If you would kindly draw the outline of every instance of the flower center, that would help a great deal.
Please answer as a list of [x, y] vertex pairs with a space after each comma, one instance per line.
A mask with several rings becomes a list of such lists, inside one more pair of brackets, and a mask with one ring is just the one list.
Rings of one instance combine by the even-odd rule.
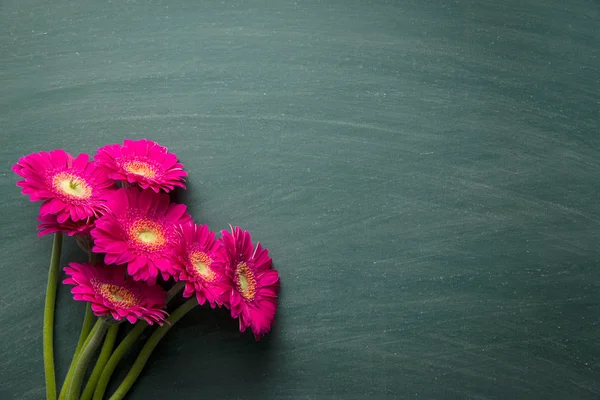
[[137, 234], [139, 240], [140, 240], [145, 243], [154, 243], [157, 239], [157, 233], [151, 230], [143, 230]]
[[148, 251], [154, 251], [163, 247], [167, 241], [166, 238], [167, 236], [165, 228], [159, 223], [155, 221], [142, 219], [133, 223], [129, 229], [129, 237], [135, 244]]
[[236, 268], [236, 279], [235, 279], [238, 290], [246, 300], [252, 300], [256, 293], [256, 281], [253, 273], [247, 266], [246, 262], [240, 262]]
[[68, 172], [64, 171], [55, 175], [52, 180], [53, 187], [58, 192], [70, 198], [81, 199], [86, 199], [92, 196], [92, 188], [84, 179]]
[[137, 160], [132, 160], [134, 161], [129, 161], [125, 163], [123, 167], [126, 171], [130, 173], [148, 178], [152, 178], [156, 176], [156, 168], [149, 163], [143, 161]]
[[120, 307], [128, 308], [134, 306], [138, 304], [138, 300], [136, 295], [126, 288], [118, 285], [107, 283], [98, 283], [98, 289], [101, 295], [107, 299], [112, 303]]
[[215, 280], [215, 274], [213, 270], [209, 267], [213, 261], [207, 254], [203, 252], [198, 251], [196, 252], [190, 253], [189, 257], [195, 274], [203, 279], [208, 282]]

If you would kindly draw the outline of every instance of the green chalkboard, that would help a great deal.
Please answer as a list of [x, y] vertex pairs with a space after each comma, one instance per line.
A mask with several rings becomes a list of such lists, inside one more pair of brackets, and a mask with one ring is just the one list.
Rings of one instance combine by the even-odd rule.
[[[240, 333], [225, 313], [199, 309], [186, 317], [157, 348], [141, 378], [131, 392], [130, 399], [599, 399], [600, 387], [600, 5], [594, 0], [361, 1], [357, 0], [254, 1], [146, 0], [0, 0], [0, 210], [1, 214], [0, 321], [0, 399], [43, 399], [44, 391], [41, 344], [42, 313], [51, 239], [35, 237], [37, 207], [20, 194], [10, 168], [23, 154], [56, 148], [91, 153], [104, 144], [145, 137], [159, 142], [177, 154], [190, 173], [189, 190], [179, 194], [197, 220], [217, 231], [237, 223], [268, 247], [282, 279], [279, 314], [272, 334], [259, 343]], [[58, 296], [56, 351], [58, 378], [65, 376], [85, 308], [61, 286]], [[73, 242], [66, 239], [63, 261], [86, 259]]]

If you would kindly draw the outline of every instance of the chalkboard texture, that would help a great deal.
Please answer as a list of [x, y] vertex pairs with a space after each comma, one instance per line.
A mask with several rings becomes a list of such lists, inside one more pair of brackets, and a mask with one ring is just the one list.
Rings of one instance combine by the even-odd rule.
[[[296, 1], [0, 0], [0, 208], [2, 216], [0, 286], [0, 399], [41, 399], [44, 394], [41, 342], [42, 313], [51, 239], [35, 237], [37, 207], [20, 194], [10, 168], [23, 154], [56, 148], [91, 153], [104, 144], [145, 137], [159, 142], [177, 154], [189, 172], [189, 191], [180, 194], [196, 220], [221, 231], [231, 222], [251, 231], [270, 250], [283, 281], [278, 318], [272, 334], [260, 343], [239, 333], [226, 314], [199, 309], [187, 316], [158, 347], [129, 399], [600, 399], [600, 183], [600, 6], [595, 0], [360, 1], [346, 0]], [[85, 308], [60, 287], [56, 331], [57, 375], [65, 376]], [[71, 240], [66, 240], [63, 261], [85, 259]]]

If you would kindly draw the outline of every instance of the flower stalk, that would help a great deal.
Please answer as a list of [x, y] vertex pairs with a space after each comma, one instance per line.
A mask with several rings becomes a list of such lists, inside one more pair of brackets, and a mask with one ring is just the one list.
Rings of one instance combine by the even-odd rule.
[[[86, 308], [81, 330], [77, 345], [70, 365], [59, 395], [59, 400], [64, 400], [75, 368], [78, 356], [94, 324], [94, 316], [91, 307], [91, 303], [86, 303]], [[94, 264], [96, 261], [96, 255], [90, 251], [89, 256], [90, 263]]]
[[87, 339], [79, 355], [76, 366], [74, 370], [72, 379], [67, 390], [66, 400], [78, 400], [80, 395], [83, 379], [90, 361], [97, 348], [102, 341], [109, 325], [104, 319], [99, 318]]
[[115, 369], [123, 357], [148, 326], [148, 324], [144, 321], [139, 321], [120, 343], [111, 355], [102, 372], [97, 383], [92, 400], [102, 400], [108, 384]]
[[81, 396], [80, 400], [91, 400], [101, 374], [112, 353], [113, 348], [115, 343], [120, 324], [112, 324], [108, 329], [99, 357]]
[[54, 332], [54, 320], [56, 296], [59, 273], [59, 268], [62, 245], [62, 233], [55, 233], [48, 276], [45, 304], [43, 330], [43, 352], [46, 388], [46, 396], [47, 400], [56, 400], [56, 383], [54, 361], [53, 336]]

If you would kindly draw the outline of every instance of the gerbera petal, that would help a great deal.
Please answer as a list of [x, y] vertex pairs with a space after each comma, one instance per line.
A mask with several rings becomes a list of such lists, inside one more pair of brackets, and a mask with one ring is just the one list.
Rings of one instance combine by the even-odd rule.
[[40, 208], [40, 216], [44, 216], [52, 214], [56, 214], [60, 212], [64, 209], [65, 205], [61, 200], [57, 199], [50, 199], [43, 203]]
[[186, 213], [187, 208], [185, 204], [178, 204], [169, 208], [169, 209], [166, 215], [167, 219], [171, 221], [179, 221]]
[[279, 275], [277, 271], [275, 270], [270, 270], [261, 275], [260, 281], [261, 285], [266, 286], [272, 285], [278, 283], [279, 281]]
[[89, 155], [87, 154], [81, 154], [75, 158], [72, 163], [74, 169], [82, 171], [84, 171], [89, 162]]
[[[57, 221], [62, 224], [63, 223], [65, 223], [69, 218], [73, 218], [72, 217], [69, 213], [62, 212], [57, 214]], [[76, 217], [75, 219], [77, 219]]]

